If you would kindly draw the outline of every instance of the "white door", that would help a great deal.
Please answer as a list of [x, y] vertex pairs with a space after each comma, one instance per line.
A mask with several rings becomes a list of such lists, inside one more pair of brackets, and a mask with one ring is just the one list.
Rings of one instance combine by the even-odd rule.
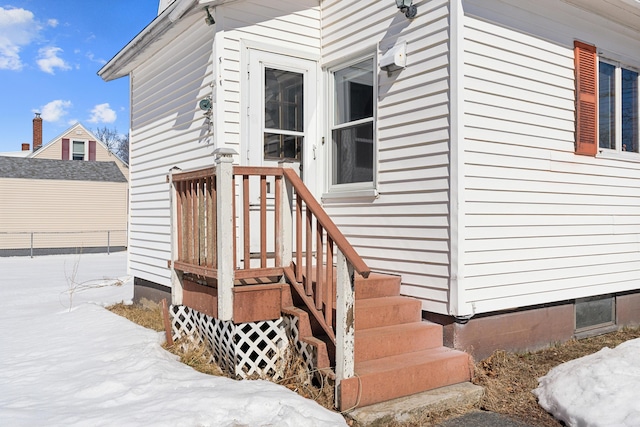
[[317, 102], [318, 98], [316, 76], [317, 63], [311, 60], [259, 50], [251, 49], [249, 53], [249, 104], [248, 108], [249, 122], [247, 153], [248, 165], [253, 166], [276, 166], [280, 160], [290, 160], [294, 163], [306, 185], [315, 193], [316, 171], [316, 153], [318, 149]]
[[[317, 62], [308, 59], [255, 49], [249, 49], [248, 55], [249, 61], [248, 129], [245, 143], [248, 166], [276, 166], [283, 160], [290, 161], [312, 193], [316, 195], [317, 171], [316, 157], [319, 150], [318, 143], [318, 123]], [[252, 211], [257, 214], [259, 202], [257, 183], [251, 185], [251, 196]], [[274, 186], [272, 181], [267, 184], [267, 203], [269, 212], [273, 210]], [[251, 237], [251, 251], [256, 253], [259, 246], [259, 233], [252, 230]], [[273, 237], [267, 235], [268, 249], [272, 250]]]

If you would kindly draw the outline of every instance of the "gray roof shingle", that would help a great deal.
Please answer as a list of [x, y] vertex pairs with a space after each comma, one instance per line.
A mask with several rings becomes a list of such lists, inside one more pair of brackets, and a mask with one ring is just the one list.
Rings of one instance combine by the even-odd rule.
[[0, 178], [39, 179], [82, 181], [115, 182], [127, 182], [125, 177], [114, 162], [59, 160], [28, 158], [8, 157], [0, 156]]

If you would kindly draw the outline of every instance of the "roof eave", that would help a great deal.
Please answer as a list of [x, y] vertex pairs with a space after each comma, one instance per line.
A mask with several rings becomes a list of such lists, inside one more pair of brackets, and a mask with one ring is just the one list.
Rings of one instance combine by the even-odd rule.
[[198, 3], [198, 0], [177, 0], [169, 6], [139, 33], [96, 73], [105, 81], [111, 81], [127, 75], [133, 70], [137, 58], [162, 35], [168, 31], [194, 4]]

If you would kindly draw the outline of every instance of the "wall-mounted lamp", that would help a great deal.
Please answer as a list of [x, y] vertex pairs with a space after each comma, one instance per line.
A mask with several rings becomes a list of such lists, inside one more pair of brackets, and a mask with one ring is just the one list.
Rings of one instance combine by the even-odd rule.
[[199, 101], [199, 108], [206, 113], [210, 112], [212, 108], [212, 101], [211, 97], [206, 97]]
[[208, 26], [214, 25], [215, 24], [215, 20], [211, 14], [207, 5], [205, 8], [206, 14], [205, 21]]
[[415, 17], [417, 14], [417, 8], [416, 6], [412, 4], [414, 0], [396, 0], [396, 4], [399, 10], [404, 13], [406, 17], [410, 19]]

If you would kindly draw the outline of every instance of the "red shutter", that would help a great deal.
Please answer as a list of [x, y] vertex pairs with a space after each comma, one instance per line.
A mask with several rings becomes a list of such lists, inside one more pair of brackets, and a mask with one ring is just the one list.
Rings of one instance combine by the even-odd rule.
[[95, 161], [96, 159], [96, 141], [89, 141], [89, 161]]
[[598, 148], [597, 127], [597, 62], [596, 47], [575, 40], [574, 45], [575, 75], [576, 97], [576, 140], [575, 149], [577, 154], [596, 156]]
[[69, 160], [69, 139], [62, 139], [62, 160]]

